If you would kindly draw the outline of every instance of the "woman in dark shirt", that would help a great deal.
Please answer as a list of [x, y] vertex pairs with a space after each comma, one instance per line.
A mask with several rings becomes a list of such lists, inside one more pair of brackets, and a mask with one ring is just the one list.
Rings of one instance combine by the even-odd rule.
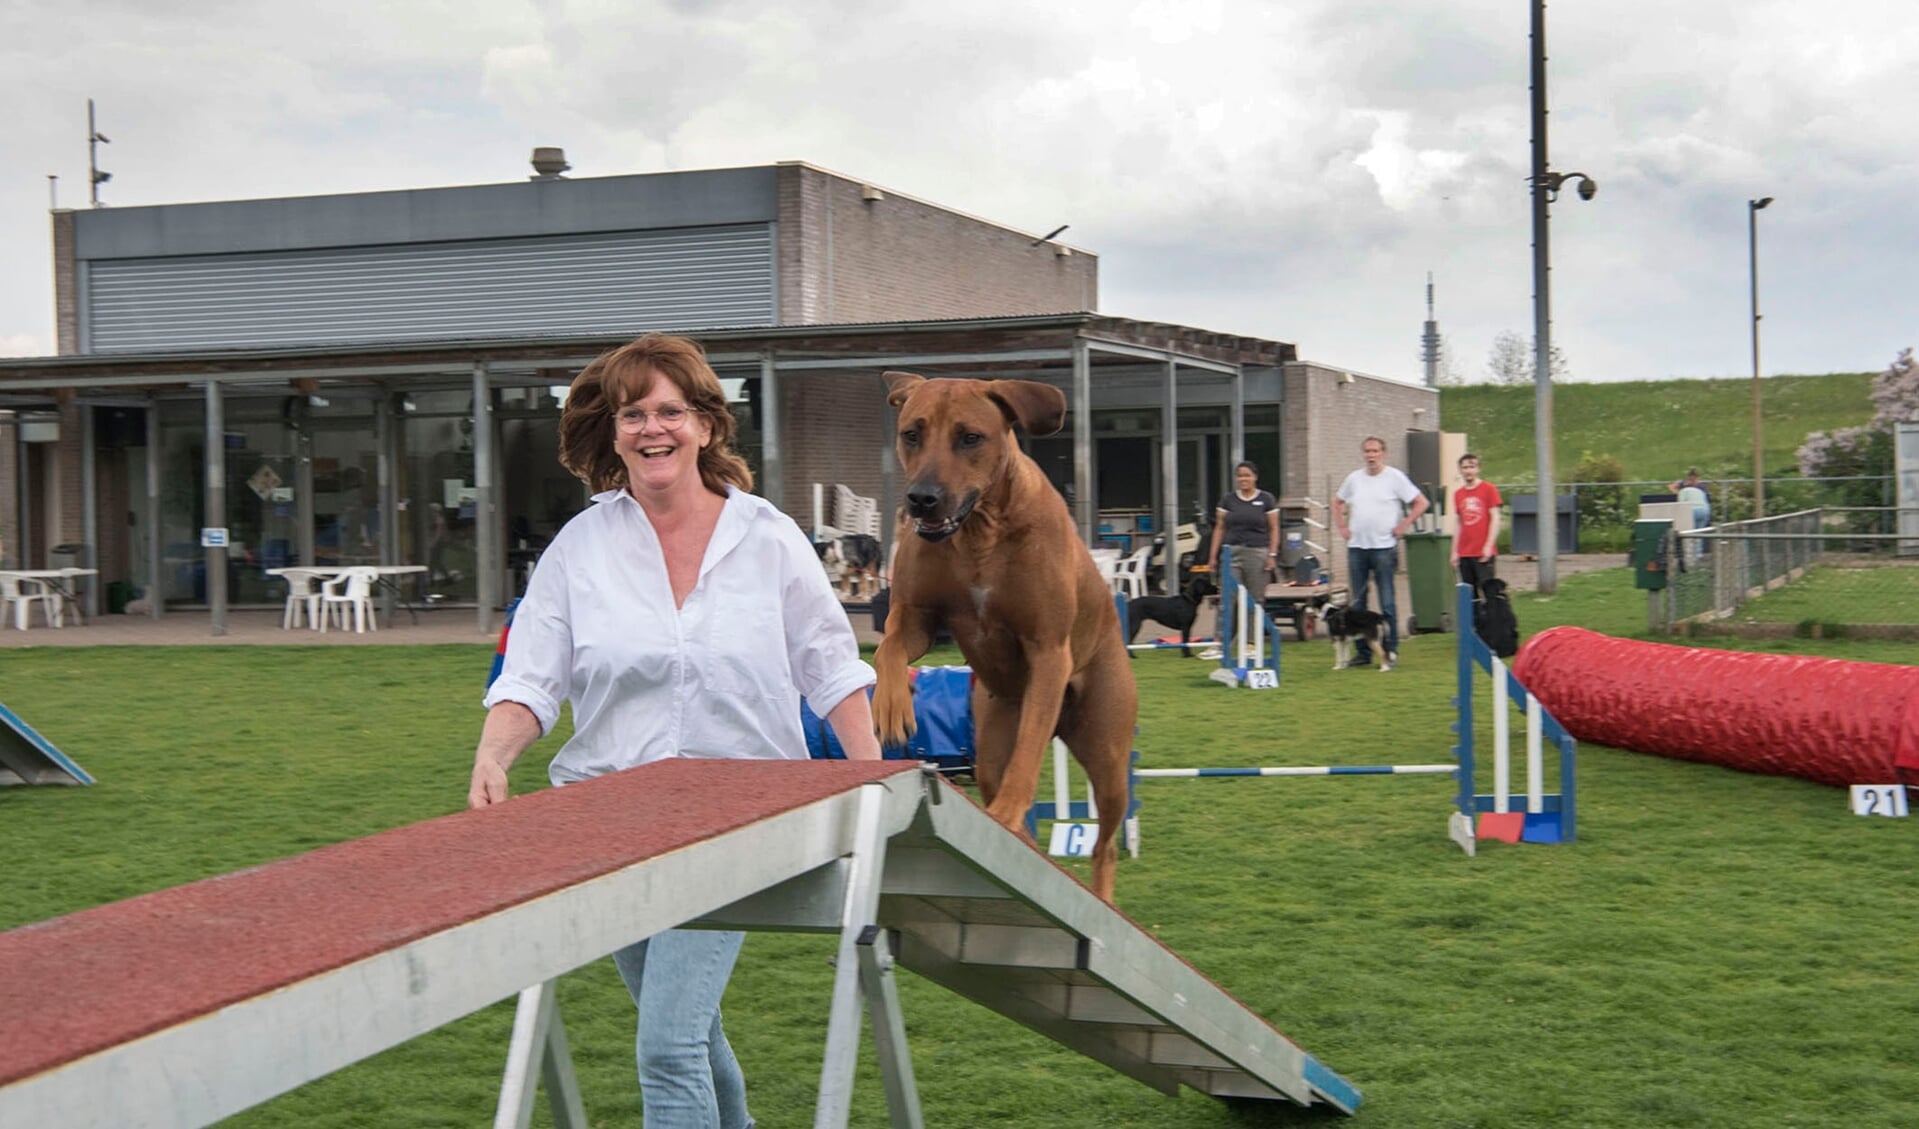
[[1249, 590], [1250, 599], [1261, 600], [1266, 592], [1269, 572], [1277, 558], [1279, 522], [1278, 503], [1273, 493], [1258, 488], [1257, 467], [1249, 461], [1241, 461], [1235, 468], [1236, 489], [1220, 499], [1213, 536], [1210, 564], [1215, 577], [1219, 574], [1220, 548], [1222, 544], [1232, 547], [1231, 566], [1235, 580]]

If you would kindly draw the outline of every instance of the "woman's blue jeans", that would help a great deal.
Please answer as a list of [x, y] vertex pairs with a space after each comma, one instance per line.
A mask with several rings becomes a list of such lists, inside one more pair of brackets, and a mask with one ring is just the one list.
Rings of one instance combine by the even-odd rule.
[[723, 1032], [720, 1003], [743, 940], [743, 933], [673, 929], [618, 950], [612, 956], [638, 1011], [636, 1053], [646, 1129], [751, 1129], [754, 1123], [747, 1111], [743, 1074]]
[[[1388, 627], [1388, 649], [1397, 654], [1399, 638], [1397, 623], [1395, 581], [1397, 546], [1379, 549], [1348, 548], [1348, 572], [1353, 606], [1361, 611], [1369, 608], [1368, 579], [1376, 585], [1380, 599], [1380, 613], [1385, 617]], [[1362, 638], [1356, 644], [1356, 659], [1370, 662], [1371, 648], [1369, 642]]]

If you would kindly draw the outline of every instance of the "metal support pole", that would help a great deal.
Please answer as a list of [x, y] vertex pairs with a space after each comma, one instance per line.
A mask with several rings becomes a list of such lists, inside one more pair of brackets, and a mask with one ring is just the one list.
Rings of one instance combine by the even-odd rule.
[[495, 1129], [525, 1129], [530, 1123], [538, 1082], [544, 1080], [555, 1129], [587, 1129], [587, 1122], [563, 1024], [557, 1008], [557, 981], [549, 980], [520, 992], [494, 1124]]
[[472, 374], [473, 405], [472, 410], [474, 452], [476, 577], [477, 630], [483, 634], [491, 633], [493, 612], [500, 604], [501, 557], [494, 499], [494, 428], [488, 367], [485, 362], [475, 362]]
[[894, 974], [895, 963], [886, 932], [875, 925], [867, 925], [858, 939], [861, 986], [867, 1002], [868, 1014], [893, 1129], [922, 1129], [924, 1124]]
[[1748, 201], [1749, 235], [1749, 270], [1751, 305], [1752, 401], [1752, 437], [1754, 477], [1753, 518], [1765, 517], [1762, 424], [1762, 400], [1760, 378], [1760, 320], [1757, 282], [1756, 213], [1773, 202], [1771, 197]]
[[1096, 512], [1095, 486], [1092, 465], [1093, 426], [1091, 418], [1090, 351], [1086, 340], [1075, 337], [1072, 347], [1073, 378], [1071, 408], [1074, 424], [1073, 439], [1075, 514], [1082, 541], [1090, 546], [1093, 542]]
[[889, 405], [884, 409], [883, 422], [885, 429], [879, 441], [881, 493], [879, 501], [880, 517], [881, 576], [883, 584], [890, 586], [892, 579], [891, 570], [896, 529], [896, 512], [902, 495], [896, 481], [895, 446], [897, 431], [897, 411]]
[[1243, 366], [1237, 366], [1232, 377], [1232, 412], [1230, 422], [1230, 450], [1227, 462], [1229, 471], [1225, 481], [1227, 489], [1233, 487], [1233, 473], [1239, 463], [1245, 459], [1245, 370]]
[[13, 425], [14, 469], [14, 543], [9, 549], [18, 569], [34, 568], [27, 549], [32, 539], [29, 534], [32, 510], [29, 504], [28, 468], [28, 446], [24, 440], [18, 412], [15, 412]]
[[103, 572], [100, 548], [97, 482], [97, 441], [94, 409], [82, 401], [76, 405], [82, 440], [81, 473], [82, 495], [82, 542], [88, 546], [88, 558], [78, 562], [80, 567], [90, 567], [98, 570], [93, 577], [76, 578], [85, 590], [82, 606], [87, 620], [97, 618], [99, 611], [100, 576]]
[[1538, 508], [1537, 553], [1537, 591], [1544, 594], [1556, 593], [1557, 519], [1551, 355], [1549, 255], [1549, 204], [1550, 182], [1548, 167], [1545, 14], [1544, 0], [1533, 0], [1531, 11], [1532, 206], [1535, 362], [1535, 429]]
[[861, 785], [841, 918], [841, 933], [836, 959], [836, 976], [831, 996], [828, 1025], [814, 1129], [841, 1129], [848, 1124], [860, 1030], [860, 938], [876, 916], [887, 841], [881, 822], [885, 804], [884, 784]]
[[[378, 526], [377, 563], [386, 567], [400, 563], [397, 554], [397, 536], [398, 528], [396, 466], [398, 445], [397, 434], [399, 419], [394, 396], [383, 389], [376, 401], [376, 483]], [[394, 591], [384, 583], [379, 586], [379, 614], [384, 615], [390, 626], [394, 609]]]
[[163, 615], [164, 603], [162, 584], [163, 536], [160, 496], [161, 452], [161, 408], [159, 399], [149, 396], [145, 416], [146, 445], [145, 449], [146, 493], [147, 571], [146, 597], [149, 617], [157, 620]]
[[392, 395], [382, 392], [376, 403], [376, 480], [379, 538], [376, 548], [377, 562], [382, 565], [399, 564], [394, 534], [397, 523], [397, 483], [395, 473], [397, 454], [397, 428], [399, 421]]
[[1177, 362], [1169, 357], [1164, 364], [1161, 434], [1161, 507], [1159, 526], [1164, 547], [1161, 558], [1162, 568], [1162, 595], [1176, 594], [1178, 583], [1178, 467]]
[[[205, 383], [205, 511], [204, 526], [224, 530], [228, 527], [226, 517], [223, 400], [218, 382], [210, 380]], [[227, 549], [223, 546], [203, 548], [204, 566], [212, 636], [227, 635]]]
[[779, 380], [773, 353], [769, 350], [762, 355], [760, 365], [761, 392], [759, 402], [764, 418], [755, 422], [760, 426], [762, 443], [762, 461], [760, 481], [760, 494], [777, 508], [784, 509], [786, 497]]
[[298, 564], [311, 566], [317, 564], [315, 540], [315, 512], [312, 432], [308, 423], [309, 407], [305, 397], [296, 400], [294, 410], [295, 496], [296, 546]]

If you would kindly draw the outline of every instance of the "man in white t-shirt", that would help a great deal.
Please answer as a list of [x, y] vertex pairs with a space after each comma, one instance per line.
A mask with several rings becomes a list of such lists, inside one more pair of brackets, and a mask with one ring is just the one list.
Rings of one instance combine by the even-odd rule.
[[[1334, 523], [1347, 544], [1348, 576], [1356, 609], [1369, 610], [1368, 580], [1377, 587], [1381, 614], [1387, 619], [1389, 651], [1397, 652], [1399, 637], [1394, 580], [1399, 539], [1428, 508], [1430, 502], [1403, 472], [1386, 464], [1386, 445], [1383, 439], [1368, 436], [1362, 443], [1363, 468], [1348, 474], [1331, 503]], [[1362, 638], [1357, 642], [1356, 657], [1347, 665], [1362, 667], [1371, 665], [1371, 645]]]

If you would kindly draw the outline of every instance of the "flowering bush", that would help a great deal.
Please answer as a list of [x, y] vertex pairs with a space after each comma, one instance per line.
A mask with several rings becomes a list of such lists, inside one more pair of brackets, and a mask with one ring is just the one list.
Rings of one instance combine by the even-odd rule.
[[1876, 410], [1872, 421], [1866, 426], [1810, 433], [1795, 454], [1802, 477], [1843, 477], [1892, 474], [1892, 433], [1895, 422], [1919, 420], [1919, 366], [1910, 347], [1902, 351], [1889, 368], [1874, 378], [1870, 394]]

